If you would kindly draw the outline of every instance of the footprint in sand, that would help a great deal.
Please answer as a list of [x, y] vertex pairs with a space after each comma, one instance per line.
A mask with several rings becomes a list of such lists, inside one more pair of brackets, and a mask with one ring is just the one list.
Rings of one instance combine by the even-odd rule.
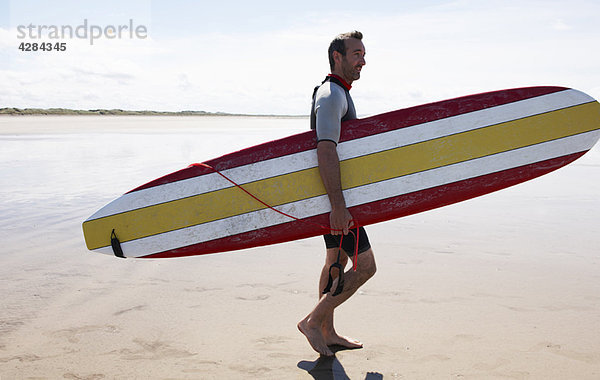
[[239, 296], [235, 298], [237, 299], [247, 301], [262, 301], [267, 299], [271, 297], [268, 295], [256, 295], [258, 296], [247, 297], [243, 297]]

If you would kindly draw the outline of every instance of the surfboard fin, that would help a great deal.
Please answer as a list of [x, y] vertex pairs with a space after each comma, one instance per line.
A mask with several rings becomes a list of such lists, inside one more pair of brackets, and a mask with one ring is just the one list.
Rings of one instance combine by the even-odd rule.
[[121, 258], [125, 258], [119, 241], [115, 233], [115, 232], [114, 228], [111, 233], [111, 245], [115, 256]]

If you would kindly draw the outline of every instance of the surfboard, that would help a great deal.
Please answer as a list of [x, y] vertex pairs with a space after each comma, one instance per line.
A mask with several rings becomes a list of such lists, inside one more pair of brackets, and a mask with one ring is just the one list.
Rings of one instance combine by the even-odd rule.
[[[528, 87], [472, 95], [395, 111], [344, 123], [338, 148], [344, 196], [350, 211], [359, 224], [368, 225], [425, 211], [476, 197], [530, 180], [566, 165], [580, 157], [596, 143], [600, 136], [600, 104], [588, 95], [576, 90], [560, 87]], [[323, 234], [329, 223], [330, 205], [318, 172], [315, 131], [309, 131], [255, 146], [179, 170], [130, 191], [100, 209], [82, 224], [87, 248], [102, 253], [126, 257], [162, 258], [209, 254], [284, 242]]]

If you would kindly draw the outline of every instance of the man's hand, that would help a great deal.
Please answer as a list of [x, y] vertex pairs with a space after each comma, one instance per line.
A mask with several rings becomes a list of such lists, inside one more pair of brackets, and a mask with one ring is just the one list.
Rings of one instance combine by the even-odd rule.
[[333, 210], [330, 214], [330, 227], [332, 235], [347, 235], [349, 232], [349, 228], [353, 226], [354, 224], [352, 216], [347, 208]]

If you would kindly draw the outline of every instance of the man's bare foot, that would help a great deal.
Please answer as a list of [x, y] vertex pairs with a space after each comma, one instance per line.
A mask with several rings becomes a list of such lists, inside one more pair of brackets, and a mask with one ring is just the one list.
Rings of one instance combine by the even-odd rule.
[[315, 328], [310, 327], [308, 321], [308, 316], [305, 319], [299, 322], [297, 326], [299, 330], [307, 339], [312, 348], [317, 352], [322, 355], [327, 356], [334, 356], [334, 354], [328, 347], [322, 334], [319, 327]]
[[331, 346], [336, 345], [344, 347], [350, 349], [355, 349], [362, 348], [363, 344], [359, 341], [345, 336], [341, 336], [336, 333], [333, 334], [325, 335], [324, 339], [327, 346]]

